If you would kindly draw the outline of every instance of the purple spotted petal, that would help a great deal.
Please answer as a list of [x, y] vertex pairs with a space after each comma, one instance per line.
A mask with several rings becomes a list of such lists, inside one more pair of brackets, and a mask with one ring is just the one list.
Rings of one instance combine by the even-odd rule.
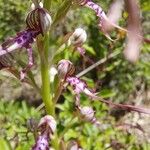
[[16, 37], [12, 38], [9, 40], [3, 43], [0, 47], [0, 56], [7, 54], [9, 52], [11, 52], [15, 50], [23, 47], [28, 48], [30, 45], [31, 44], [35, 41], [34, 40], [39, 33], [40, 32], [29, 30], [30, 29], [23, 31], [19, 33], [18, 33]]
[[40, 135], [37, 140], [36, 143], [32, 148], [32, 150], [49, 150], [49, 139], [50, 141], [49, 136], [47, 133], [43, 133], [45, 134]]
[[77, 95], [83, 92], [84, 92], [84, 90], [87, 86], [85, 82], [82, 81], [76, 77], [69, 77], [65, 80], [74, 88], [75, 95], [76, 93]]

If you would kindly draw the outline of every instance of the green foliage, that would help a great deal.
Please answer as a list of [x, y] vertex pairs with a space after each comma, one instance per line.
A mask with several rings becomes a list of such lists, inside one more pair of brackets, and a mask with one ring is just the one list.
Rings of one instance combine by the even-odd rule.
[[[79, 141], [82, 147], [87, 150], [102, 150], [108, 147], [115, 142], [122, 147], [125, 147], [126, 149], [139, 150], [139, 149], [144, 150], [148, 150], [150, 146], [148, 143], [144, 142], [145, 143], [138, 142], [136, 137], [133, 135], [120, 130], [116, 128], [114, 119], [108, 115], [108, 109], [106, 106], [96, 102], [92, 104], [94, 107], [96, 112], [96, 116], [101, 123], [100, 129], [94, 125], [90, 123], [83, 121], [79, 116], [73, 106], [73, 96], [69, 94], [64, 94], [65, 101], [62, 105], [58, 104], [57, 106], [59, 113], [57, 127], [59, 138], [64, 137], [65, 142], [67, 143], [71, 140], [75, 140]], [[0, 140], [1, 150], [10, 150], [14, 149], [19, 150], [26, 150], [30, 149], [34, 142], [34, 138], [33, 136], [34, 132], [27, 132], [31, 130], [28, 123], [29, 119], [33, 119], [39, 120], [41, 114], [32, 107], [28, 106], [25, 102], [20, 102], [22, 103], [12, 101], [8, 102], [1, 100], [0, 103], [0, 136], [1, 136]], [[81, 98], [86, 100], [84, 100], [84, 105], [90, 105], [85, 98]]]
[[123, 148], [121, 149], [126, 149], [131, 150], [129, 149], [136, 150], [140, 149], [144, 150], [148, 150], [150, 146], [148, 142], [141, 143], [137, 137], [132, 134], [122, 130], [119, 130], [119, 128], [117, 128], [116, 123], [113, 117], [110, 116], [109, 113], [108, 107], [98, 102], [91, 103], [84, 97], [83, 96], [81, 100], [82, 106], [92, 105], [93, 106], [96, 113], [96, 117], [97, 117], [101, 124], [102, 125], [98, 128], [94, 125], [88, 122], [83, 121], [79, 114], [77, 112], [74, 106], [74, 99], [72, 95], [70, 94], [64, 94], [64, 98], [65, 100], [63, 104], [58, 104], [57, 107], [59, 111], [59, 121], [57, 129], [58, 129], [58, 136], [63, 137], [64, 137], [65, 142], [67, 143], [71, 140], [76, 140], [80, 143], [83, 148], [83, 149], [90, 150], [102, 150], [109, 147], [110, 145], [110, 149], [117, 149], [117, 147]]
[[[0, 138], [1, 136], [0, 143], [1, 147], [0, 148], [2, 150], [9, 150], [13, 149], [22, 150], [28, 150], [33, 145], [34, 141], [33, 133], [30, 131], [34, 129], [27, 128], [29, 127], [29, 120], [31, 120], [33, 118], [37, 120], [40, 118], [40, 113], [36, 111], [33, 107], [29, 107], [23, 100], [21, 103], [12, 101], [7, 102], [2, 100], [0, 102]], [[10, 144], [7, 144], [8, 143]]]
[[15, 33], [20, 31], [20, 29], [25, 27], [24, 25], [26, 13], [26, 11], [29, 7], [29, 2], [27, 1], [15, 0], [10, 0], [8, 1], [4, 0], [0, 0], [0, 21], [1, 19], [0, 28], [0, 39], [1, 43], [3, 41], [11, 35], [11, 36], [15, 34]]

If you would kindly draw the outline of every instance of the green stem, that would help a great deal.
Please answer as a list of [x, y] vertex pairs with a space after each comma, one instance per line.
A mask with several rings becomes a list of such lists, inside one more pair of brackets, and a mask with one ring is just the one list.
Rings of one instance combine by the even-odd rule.
[[[41, 86], [42, 94], [42, 98], [45, 105], [46, 110], [49, 115], [55, 116], [55, 105], [52, 100], [52, 95], [50, 91], [50, 85], [49, 68], [50, 68], [48, 59], [50, 58], [48, 56], [49, 52], [49, 35], [47, 32], [47, 36], [46, 34], [43, 40], [41, 40], [41, 37], [38, 41], [38, 45], [40, 57], [41, 65], [41, 71], [42, 87]], [[52, 146], [56, 149], [54, 150], [59, 150], [59, 140], [57, 136], [57, 132], [53, 141], [52, 139]], [[50, 10], [51, 0], [45, 0], [44, 3], [44, 7], [48, 10]], [[51, 62], [50, 63], [51, 65]]]
[[41, 73], [42, 85], [41, 89], [42, 93], [42, 98], [45, 105], [46, 110], [49, 115], [53, 115], [54, 117], [55, 113], [54, 109], [54, 103], [52, 101], [52, 97], [50, 91], [50, 87], [49, 70], [48, 56], [49, 42], [49, 35], [47, 34], [43, 40], [38, 40], [38, 46], [40, 55], [41, 67]]
[[[52, 98], [50, 91], [50, 87], [49, 70], [48, 56], [49, 44], [49, 34], [46, 34], [44, 38], [40, 37], [37, 40], [37, 45], [40, 57], [41, 71], [41, 81], [42, 79], [41, 94], [42, 98], [45, 105], [46, 110], [48, 114], [54, 116], [55, 114], [54, 108], [55, 108], [53, 103]], [[44, 6], [48, 9], [50, 8], [51, 0], [45, 0], [44, 2]]]

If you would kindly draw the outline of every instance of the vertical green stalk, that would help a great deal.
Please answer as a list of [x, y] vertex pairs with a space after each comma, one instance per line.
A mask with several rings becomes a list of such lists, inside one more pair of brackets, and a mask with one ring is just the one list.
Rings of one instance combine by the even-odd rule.
[[[55, 113], [54, 106], [52, 99], [52, 97], [50, 93], [50, 86], [49, 69], [48, 57], [49, 43], [49, 36], [48, 32], [42, 40], [41, 37], [38, 41], [38, 46], [40, 55], [41, 67], [41, 73], [42, 85], [41, 89], [42, 93], [42, 98], [45, 105], [46, 110], [48, 114], [54, 116]], [[44, 3], [45, 8], [48, 10], [50, 9], [51, 1], [52, 0], [45, 0]]]
[[[52, 96], [50, 90], [50, 85], [49, 68], [50, 67], [49, 64], [48, 58], [49, 50], [49, 33], [47, 33], [44, 38], [45, 39], [38, 39], [38, 45], [40, 56], [41, 66], [41, 70], [42, 86], [42, 98], [45, 105], [46, 110], [49, 115], [55, 116], [55, 105], [52, 100]], [[56, 132], [54, 140], [52, 140], [52, 146], [56, 149], [54, 150], [59, 150], [59, 141], [57, 135], [57, 133]], [[50, 10], [51, 0], [44, 0], [44, 7], [48, 10]]]
[[50, 91], [50, 84], [49, 69], [48, 56], [49, 40], [49, 35], [47, 34], [43, 40], [38, 44], [41, 46], [39, 46], [41, 65], [41, 71], [42, 85], [41, 89], [42, 93], [42, 98], [45, 105], [45, 106], [47, 113], [54, 116], [54, 105], [52, 101], [52, 97]]

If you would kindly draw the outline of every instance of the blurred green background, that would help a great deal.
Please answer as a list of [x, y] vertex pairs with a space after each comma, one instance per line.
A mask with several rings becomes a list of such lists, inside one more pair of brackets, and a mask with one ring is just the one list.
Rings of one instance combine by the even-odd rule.
[[[135, 64], [132, 64], [125, 60], [122, 52], [125, 46], [125, 38], [124, 36], [119, 40], [114, 43], [110, 42], [97, 28], [97, 19], [94, 13], [90, 10], [86, 8], [79, 8], [73, 7], [68, 13], [66, 17], [57, 25], [51, 34], [50, 43], [50, 50], [55, 51], [59, 46], [62, 39], [65, 34], [72, 31], [78, 27], [82, 27], [87, 31], [88, 39], [84, 46], [86, 50], [86, 56], [88, 57], [94, 62], [104, 58], [112, 52], [119, 51], [119, 55], [107, 61], [82, 77], [87, 82], [89, 87], [97, 92], [104, 98], [109, 98], [118, 103], [128, 103], [150, 107], [150, 46], [144, 42], [141, 48], [141, 53], [139, 61]], [[96, 112], [96, 116], [102, 125], [102, 130], [98, 129], [92, 124], [84, 122], [78, 118], [74, 106], [74, 100], [73, 96], [70, 92], [70, 90], [66, 90], [62, 96], [61, 96], [57, 106], [57, 113], [59, 122], [57, 127], [58, 131], [58, 135], [62, 136], [66, 143], [73, 139], [78, 141], [84, 150], [102, 150], [107, 149], [118, 150], [122, 149], [133, 150], [150, 150], [150, 132], [149, 128], [150, 122], [150, 117], [146, 115], [141, 115], [137, 113], [130, 113], [116, 109], [110, 108], [98, 102], [90, 103], [88, 99], [84, 94], [81, 98], [82, 105], [92, 105]], [[42, 101], [37, 91], [25, 84], [21, 83], [11, 75], [4, 71], [0, 71], [0, 150], [8, 150], [12, 149], [23, 150], [28, 150], [34, 142], [33, 134], [35, 129], [35, 124], [45, 112], [43, 111], [37, 111], [36, 109]], [[25, 19], [31, 3], [29, 1], [13, 0], [0, 0], [0, 41], [1, 43], [8, 38], [15, 35], [15, 33], [25, 28]], [[64, 51], [56, 57], [56, 63], [63, 58], [71, 60], [76, 65], [76, 74], [80, 72], [92, 64], [84, 59], [77, 52], [73, 52], [71, 48]], [[150, 39], [150, 21], [150, 6], [148, 0], [140, 0], [141, 18], [144, 36]], [[34, 53], [36, 66], [32, 69], [37, 79], [39, 79], [39, 69], [38, 67], [39, 59], [35, 50]], [[103, 7], [106, 13], [107, 12], [112, 2], [111, 0], [101, 1], [94, 1], [98, 3]], [[51, 14], [53, 16], [62, 2], [62, 0], [53, 0]], [[127, 22], [127, 15], [124, 10], [120, 23], [124, 27]], [[121, 36], [120, 33], [113, 32], [112, 36]]]

